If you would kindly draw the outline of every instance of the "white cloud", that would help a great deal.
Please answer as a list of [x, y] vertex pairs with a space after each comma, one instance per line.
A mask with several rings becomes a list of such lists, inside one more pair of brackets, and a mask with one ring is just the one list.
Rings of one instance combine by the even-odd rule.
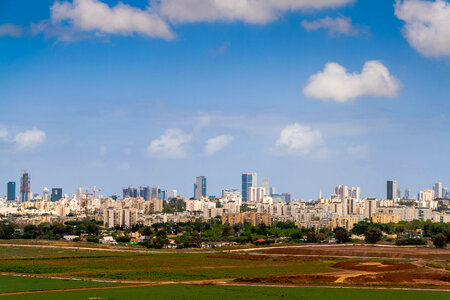
[[285, 13], [291, 11], [296, 11], [304, 9], [315, 9], [339, 7], [354, 2], [354, 0], [258, 0], [161, 0], [158, 9], [161, 15], [175, 23], [188, 22], [240, 21], [248, 23], [263, 24], [276, 20]]
[[447, 1], [439, 0], [434, 2], [417, 0], [411, 0], [407, 1], [397, 1], [395, 5], [395, 14], [399, 19], [404, 21], [403, 33], [406, 38], [412, 47], [427, 57], [450, 56], [450, 5]]
[[0, 25], [0, 37], [8, 36], [13, 37], [21, 37], [24, 33], [23, 27], [18, 25], [7, 23], [5, 24]]
[[348, 100], [363, 96], [386, 97], [395, 97], [401, 87], [400, 83], [381, 62], [375, 61], [367, 61], [364, 65], [361, 73], [348, 73], [346, 69], [337, 63], [327, 63], [323, 72], [316, 73], [310, 77], [307, 84], [303, 89], [303, 94], [308, 97], [325, 100], [333, 100], [337, 102], [347, 102]]
[[206, 143], [205, 150], [205, 154], [209, 156], [214, 154], [221, 150], [227, 146], [233, 141], [234, 137], [231, 135], [222, 135], [212, 138], [208, 139]]
[[313, 21], [309, 21], [305, 20], [301, 22], [302, 27], [309, 31], [321, 29], [324, 29], [328, 31], [330, 35], [336, 36], [337, 35], [341, 35], [354, 36], [360, 34], [363, 30], [357, 26], [353, 25], [351, 18], [347, 17], [342, 17], [332, 18], [328, 16], [318, 20]]
[[112, 7], [98, 0], [75, 0], [71, 3], [66, 1], [61, 2], [57, 1], [50, 7], [51, 13], [50, 21], [43, 21], [33, 26], [34, 33], [42, 31], [50, 35], [54, 35], [58, 36], [60, 40], [69, 41], [73, 39], [79, 32], [92, 33], [99, 35], [113, 34], [126, 35], [138, 34], [153, 37], [168, 39], [173, 39], [175, 35], [171, 30], [169, 26], [150, 6], [143, 10], [120, 2], [116, 5]]
[[366, 144], [362, 144], [364, 145], [357, 145], [348, 147], [347, 152], [350, 157], [350, 158], [357, 159], [365, 158], [368, 156], [369, 152], [369, 146]]
[[295, 123], [286, 126], [281, 132], [279, 138], [276, 142], [277, 149], [277, 153], [280, 154], [295, 155], [302, 156], [310, 153], [315, 148], [323, 143], [322, 134], [319, 130], [313, 130], [308, 126], [297, 123]]
[[37, 147], [43, 143], [44, 143], [46, 139], [46, 135], [45, 132], [36, 128], [33, 128], [33, 129], [22, 132], [15, 135], [14, 140], [19, 150], [31, 150]]
[[183, 133], [180, 129], [175, 128], [165, 130], [164, 134], [158, 139], [153, 140], [148, 147], [147, 151], [150, 155], [155, 156], [173, 158], [183, 157], [186, 156], [185, 149], [186, 144], [192, 139], [192, 135]]

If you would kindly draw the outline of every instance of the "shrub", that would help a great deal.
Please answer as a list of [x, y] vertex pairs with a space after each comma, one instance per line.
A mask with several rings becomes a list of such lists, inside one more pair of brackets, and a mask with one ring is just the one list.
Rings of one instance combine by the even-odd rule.
[[445, 248], [447, 244], [447, 238], [444, 234], [440, 233], [436, 234], [437, 235], [432, 236], [432, 240], [435, 247], [438, 248]]
[[380, 229], [374, 227], [370, 227], [366, 230], [365, 235], [365, 239], [366, 243], [374, 244], [381, 240], [382, 234]]
[[396, 240], [396, 245], [400, 246], [409, 245], [426, 245], [427, 243], [428, 242], [424, 239], [418, 238], [404, 238], [406, 239], [401, 238]]

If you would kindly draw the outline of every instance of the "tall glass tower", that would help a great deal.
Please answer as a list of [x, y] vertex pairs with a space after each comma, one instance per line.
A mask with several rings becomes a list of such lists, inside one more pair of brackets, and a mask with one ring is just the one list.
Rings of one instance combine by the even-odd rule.
[[21, 201], [23, 202], [31, 200], [30, 198], [29, 200], [30, 190], [30, 178], [28, 173], [24, 173], [21, 178], [20, 192], [21, 194]]
[[197, 177], [196, 178], [196, 182], [194, 185], [194, 195], [195, 199], [200, 200], [202, 196], [206, 196], [207, 193], [206, 188], [206, 177], [204, 176], [199, 176]]
[[396, 198], [397, 194], [397, 182], [394, 180], [391, 180], [387, 181], [387, 188], [386, 199], [389, 200], [393, 200]]
[[243, 202], [247, 202], [248, 196], [248, 188], [250, 187], [257, 186], [257, 173], [243, 173], [242, 176], [242, 200]]
[[16, 183], [11, 181], [7, 183], [7, 201], [15, 201], [16, 195]]

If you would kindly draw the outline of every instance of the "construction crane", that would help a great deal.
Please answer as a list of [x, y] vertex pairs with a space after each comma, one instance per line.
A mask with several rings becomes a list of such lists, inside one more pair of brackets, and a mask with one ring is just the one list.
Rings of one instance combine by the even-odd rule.
[[101, 191], [101, 189], [97, 189], [95, 185], [92, 190], [93, 190], [93, 195], [92, 193], [93, 197], [93, 201], [95, 199], [95, 195], [97, 191]]

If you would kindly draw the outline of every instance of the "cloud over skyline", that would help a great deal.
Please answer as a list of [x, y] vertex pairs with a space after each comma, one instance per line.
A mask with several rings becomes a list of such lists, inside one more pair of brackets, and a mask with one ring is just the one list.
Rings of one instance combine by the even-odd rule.
[[232, 135], [227, 134], [225, 135], [220, 135], [213, 138], [208, 139], [205, 146], [205, 153], [208, 157], [209, 156], [213, 155], [226, 147], [232, 142], [234, 138]]
[[401, 87], [400, 83], [396, 77], [391, 75], [387, 67], [378, 61], [367, 61], [364, 65], [361, 73], [348, 73], [344, 67], [334, 62], [327, 63], [323, 71], [310, 76], [306, 85], [303, 89], [303, 93], [306, 97], [324, 100], [330, 100], [343, 103], [355, 98], [363, 96], [384, 97], [396, 97]]
[[165, 130], [164, 134], [161, 135], [159, 139], [152, 140], [150, 144], [147, 149], [149, 155], [153, 156], [169, 158], [181, 158], [186, 156], [186, 152], [185, 148], [186, 144], [190, 142], [192, 138], [192, 134], [185, 134], [181, 129], [175, 128]]
[[317, 30], [322, 29], [326, 30], [331, 36], [345, 35], [346, 36], [356, 36], [364, 31], [360, 27], [353, 24], [351, 18], [342, 16], [336, 18], [332, 18], [328, 16], [327, 17], [312, 21], [303, 20], [300, 25], [308, 31], [313, 31]]
[[418, 0], [401, 1], [397, 0], [395, 4], [395, 15], [401, 20], [405, 22], [403, 29], [403, 34], [413, 48], [425, 56], [429, 57], [450, 56], [450, 3], [442, 0], [437, 0], [434, 2]]
[[322, 133], [318, 130], [312, 130], [309, 126], [298, 123], [293, 123], [283, 128], [276, 143], [276, 147], [277, 154], [285, 155], [302, 156], [310, 153], [315, 148], [323, 143]]

